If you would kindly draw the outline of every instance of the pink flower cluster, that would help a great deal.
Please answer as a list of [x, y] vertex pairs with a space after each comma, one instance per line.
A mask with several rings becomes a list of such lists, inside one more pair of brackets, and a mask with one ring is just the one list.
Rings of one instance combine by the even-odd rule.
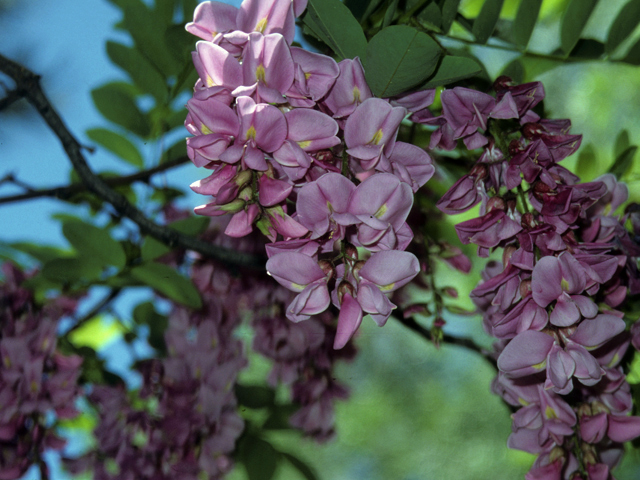
[[48, 449], [62, 450], [66, 442], [55, 433], [55, 420], [74, 418], [78, 413], [74, 404], [81, 392], [77, 384], [82, 358], [76, 355], [66, 356], [57, 351], [57, 331], [59, 320], [62, 316], [72, 314], [77, 302], [63, 296], [40, 308], [35, 303], [32, 293], [20, 285], [26, 280], [25, 274], [11, 264], [6, 263], [1, 267], [5, 281], [0, 286], [0, 407], [0, 478], [8, 480], [20, 478], [33, 465], [39, 465], [41, 471], [49, 471], [41, 456]]
[[638, 254], [638, 248], [623, 248], [630, 244], [623, 220], [612, 214], [627, 198], [626, 187], [609, 174], [592, 183], [578, 183], [578, 178], [557, 163], [578, 149], [580, 136], [569, 134], [569, 120], [543, 120], [532, 110], [545, 94], [540, 82], [515, 86], [504, 77], [495, 82], [496, 97], [458, 87], [442, 94], [443, 115], [424, 119], [438, 128], [431, 141], [448, 149], [460, 138], [470, 148], [483, 147], [483, 152], [471, 172], [460, 179], [437, 204], [442, 211], [457, 214], [481, 202], [480, 217], [455, 226], [461, 242], [478, 244], [480, 256], [487, 256], [495, 247], [503, 249], [503, 263], [490, 261], [479, 286], [471, 293], [474, 301], [483, 313], [485, 329], [499, 340], [497, 364], [499, 373], [492, 388], [517, 410], [508, 446], [539, 455], [526, 480], [581, 478], [595, 480], [611, 479], [610, 471], [624, 453], [621, 443], [640, 436], [640, 417], [630, 416], [632, 397], [620, 363], [630, 340], [620, 307], [626, 296], [631, 277], [638, 274], [629, 268], [628, 256]]
[[385, 295], [410, 281], [420, 271], [416, 256], [404, 251], [414, 236], [406, 221], [413, 202], [413, 195], [435, 172], [427, 152], [415, 146], [395, 140], [408, 109], [433, 101], [433, 91], [421, 92], [392, 101], [373, 97], [365, 81], [363, 68], [358, 58], [342, 60], [339, 64], [329, 57], [292, 46], [295, 18], [306, 8], [305, 0], [245, 0], [239, 9], [213, 1], [200, 4], [186, 30], [202, 38], [192, 56], [199, 75], [185, 124], [192, 137], [187, 140], [187, 150], [194, 164], [212, 171], [210, 176], [191, 185], [194, 191], [212, 197], [208, 204], [195, 208], [196, 213], [213, 216], [233, 213], [225, 233], [235, 238], [250, 234], [255, 224], [273, 243], [267, 247], [269, 273], [283, 285], [298, 294], [286, 313], [294, 323], [325, 311], [333, 303], [341, 312], [334, 346], [341, 349], [358, 328], [364, 314], [371, 314], [378, 324], [383, 325], [394, 307]]

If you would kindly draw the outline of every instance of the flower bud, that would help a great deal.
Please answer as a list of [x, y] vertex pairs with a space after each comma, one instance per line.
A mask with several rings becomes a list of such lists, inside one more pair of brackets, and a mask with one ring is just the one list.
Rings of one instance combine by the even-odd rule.
[[251, 187], [247, 187], [240, 191], [238, 195], [238, 199], [240, 199], [246, 202], [250, 201], [252, 198], [253, 194], [253, 190]]
[[340, 304], [342, 304], [344, 295], [348, 293], [355, 299], [356, 295], [355, 289], [351, 283], [343, 280], [338, 287], [338, 299]]
[[252, 170], [244, 170], [239, 173], [236, 176], [234, 180], [239, 189], [240, 189], [250, 182], [252, 179], [253, 174]]
[[530, 140], [539, 134], [544, 132], [542, 125], [538, 123], [528, 123], [522, 126], [522, 133], [524, 137]]
[[346, 242], [345, 243], [345, 252], [346, 256], [352, 259], [357, 260], [358, 260], [359, 257], [357, 249], [353, 244]]
[[366, 262], [367, 261], [360, 260], [355, 263], [352, 269], [352, 272], [355, 278], [359, 279], [359, 272], [364, 266]]
[[483, 180], [487, 178], [488, 176], [488, 171], [485, 165], [478, 163], [476, 163], [471, 170], [469, 174], [472, 177], [479, 180]]
[[565, 452], [563, 448], [558, 446], [557, 446], [553, 448], [549, 454], [549, 459], [551, 463], [554, 462], [559, 459], [564, 459], [565, 457]]
[[513, 83], [512, 79], [509, 77], [505, 75], [501, 75], [495, 80], [493, 84], [493, 89], [497, 92], [495, 93], [500, 93], [508, 89], [508, 87], [512, 85]]
[[515, 246], [511, 245], [509, 245], [504, 248], [502, 258], [502, 263], [505, 268], [510, 262], [510, 260], [514, 252], [517, 250]]
[[335, 274], [335, 270], [331, 262], [327, 260], [320, 260], [319, 259], [318, 264], [322, 270], [325, 274], [326, 278], [329, 279], [333, 278]]
[[510, 142], [510, 143], [508, 147], [508, 153], [510, 156], [514, 156], [518, 153], [523, 149], [521, 144], [519, 140], [515, 139]]
[[497, 197], [492, 197], [488, 200], [486, 209], [488, 213], [494, 210], [498, 210], [505, 211], [506, 209], [506, 205], [504, 199], [501, 197], [495, 196]]
[[532, 290], [531, 289], [531, 280], [522, 280], [520, 284], [520, 294], [522, 298], [526, 298], [527, 296], [531, 294]]
[[536, 225], [535, 217], [534, 217], [532, 213], [526, 213], [522, 215], [521, 222], [521, 226], [525, 229], [533, 229]]
[[576, 412], [578, 416], [579, 417], [588, 416], [592, 416], [592, 411], [591, 406], [587, 403], [583, 403], [577, 408]]

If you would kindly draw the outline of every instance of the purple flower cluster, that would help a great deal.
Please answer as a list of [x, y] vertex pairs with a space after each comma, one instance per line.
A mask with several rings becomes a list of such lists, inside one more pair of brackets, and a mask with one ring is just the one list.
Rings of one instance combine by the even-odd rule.
[[458, 87], [442, 93], [443, 114], [439, 117], [423, 115], [423, 122], [439, 126], [432, 138], [432, 145], [451, 149], [460, 138], [468, 148], [484, 148], [473, 170], [458, 181], [437, 204], [446, 213], [460, 213], [481, 202], [480, 217], [455, 226], [461, 242], [478, 244], [480, 256], [486, 256], [496, 247], [503, 249], [503, 262], [489, 262], [479, 286], [471, 293], [474, 301], [484, 315], [484, 327], [499, 340], [497, 363], [499, 373], [492, 389], [517, 410], [513, 416], [513, 429], [508, 446], [539, 455], [526, 479], [607, 479], [623, 453], [622, 443], [640, 435], [640, 417], [629, 416], [633, 400], [620, 363], [630, 341], [619, 307], [625, 299], [631, 276], [638, 276], [627, 260], [630, 255], [638, 255], [637, 247], [630, 247], [624, 221], [612, 214], [627, 198], [627, 189], [610, 174], [586, 184], [557, 163], [575, 151], [580, 143], [580, 136], [569, 134], [569, 120], [543, 120], [532, 110], [545, 94], [539, 82], [515, 86], [504, 77], [495, 82], [496, 97]]
[[74, 404], [81, 391], [77, 385], [82, 359], [76, 355], [66, 356], [57, 351], [57, 330], [60, 317], [73, 313], [77, 303], [73, 299], [61, 297], [41, 307], [35, 304], [32, 293], [21, 286], [26, 278], [25, 274], [11, 264], [5, 263], [2, 267], [4, 281], [0, 286], [0, 478], [8, 480], [20, 478], [32, 464], [47, 472], [47, 467], [42, 458], [43, 452], [48, 449], [62, 450], [66, 442], [55, 433], [56, 419], [70, 419], [78, 414]]
[[[392, 101], [374, 98], [365, 81], [363, 68], [358, 58], [336, 62], [329, 57], [291, 46], [295, 19], [306, 8], [305, 0], [245, 0], [238, 9], [215, 2], [200, 3], [187, 30], [201, 38], [192, 57], [199, 75], [185, 124], [192, 137], [187, 140], [187, 152], [195, 165], [212, 170], [212, 175], [191, 185], [195, 192], [213, 197], [210, 202], [195, 209], [196, 213], [213, 216], [233, 213], [225, 234], [239, 238], [251, 232], [254, 224], [273, 242], [266, 250], [270, 258], [266, 269], [283, 285], [298, 294], [287, 310], [287, 317], [295, 323], [325, 311], [332, 303], [341, 310], [334, 347], [342, 348], [357, 329], [366, 312], [381, 326], [395, 307], [385, 295], [411, 280], [420, 270], [415, 255], [404, 251], [414, 235], [405, 221], [413, 203], [413, 193], [433, 175], [434, 168], [426, 151], [395, 139], [407, 111], [423, 108], [433, 101], [433, 91], [420, 92]], [[368, 260], [360, 259], [357, 248], [365, 252], [375, 252]]]

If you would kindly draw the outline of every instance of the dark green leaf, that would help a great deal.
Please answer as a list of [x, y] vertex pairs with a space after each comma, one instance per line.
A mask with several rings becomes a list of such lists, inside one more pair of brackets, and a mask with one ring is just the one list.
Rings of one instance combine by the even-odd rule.
[[292, 404], [287, 404], [285, 405], [276, 405], [272, 408], [269, 416], [263, 425], [263, 429], [270, 430], [286, 430], [292, 428], [289, 419], [293, 413], [295, 413], [300, 407]]
[[510, 77], [516, 84], [523, 83], [525, 76], [525, 71], [523, 66], [519, 58], [517, 58], [507, 64], [500, 74], [502, 77], [502, 75]]
[[127, 162], [137, 167], [142, 167], [145, 165], [142, 157], [135, 145], [125, 137], [117, 133], [107, 129], [101, 128], [94, 128], [96, 129], [91, 129], [86, 132], [88, 137], [95, 142], [101, 145]]
[[596, 40], [592, 39], [580, 39], [574, 48], [571, 52], [570, 56], [573, 58], [588, 59], [597, 59], [601, 57], [604, 53], [604, 44]]
[[273, 405], [275, 398], [275, 392], [271, 389], [263, 386], [251, 385], [245, 385], [235, 384], [235, 392], [238, 402], [242, 405], [249, 408], [254, 409], [264, 408]]
[[599, 0], [571, 0], [564, 14], [561, 24], [561, 47], [565, 54], [569, 54], [577, 43], [584, 28], [590, 16], [598, 1]]
[[478, 64], [478, 63], [470, 58], [458, 56], [445, 56], [436, 72], [425, 84], [421, 86], [422, 89], [431, 88], [438, 86], [443, 86], [478, 74], [482, 72], [482, 68]]
[[184, 25], [170, 25], [165, 32], [164, 39], [169, 51], [173, 56], [179, 65], [187, 64], [191, 66], [193, 64], [191, 54], [194, 49], [194, 45], [193, 36], [185, 30]]
[[77, 258], [59, 258], [51, 260], [45, 263], [42, 268], [41, 273], [44, 277], [55, 282], [70, 283], [78, 282], [82, 280], [94, 280], [99, 278], [102, 272], [102, 264], [89, 257]]
[[367, 47], [367, 41], [360, 25], [345, 5], [339, 0], [308, 0], [307, 12], [304, 16], [303, 21], [315, 35], [330, 47], [336, 53], [339, 61], [346, 58], [363, 57]]
[[60, 248], [55, 247], [24, 242], [15, 242], [7, 245], [14, 249], [25, 253], [40, 262], [44, 263], [68, 254]]
[[638, 40], [629, 50], [626, 55], [623, 61], [632, 65], [640, 65], [640, 40]]
[[512, 30], [512, 35], [514, 43], [520, 47], [526, 49], [538, 18], [542, 0], [522, 0], [513, 23]]
[[249, 480], [271, 480], [274, 475], [280, 455], [272, 446], [271, 444], [260, 438], [252, 436], [247, 436], [242, 439], [240, 449], [242, 453], [240, 457], [246, 469]]
[[624, 128], [618, 135], [615, 142], [614, 149], [614, 158], [618, 157], [631, 145], [628, 131]]
[[375, 11], [379, 6], [382, 2], [384, 0], [370, 0], [361, 18], [361, 22], [362, 22], [366, 21], [371, 14], [375, 12]]
[[186, 147], [186, 143], [184, 138], [177, 141], [163, 152], [161, 159], [161, 163], [171, 161], [187, 155]]
[[474, 21], [472, 29], [472, 33], [478, 43], [485, 44], [491, 36], [494, 30], [500, 14], [504, 0], [485, 0], [485, 1], [478, 16]]
[[612, 54], [621, 43], [633, 32], [640, 21], [640, 0], [630, 0], [621, 10], [610, 27], [605, 45], [605, 50], [607, 54]]
[[136, 104], [133, 96], [119, 85], [111, 83], [98, 88], [91, 92], [94, 103], [96, 107], [105, 118], [144, 138], [150, 134], [151, 127], [146, 115], [140, 111]]
[[306, 480], [319, 480], [318, 476], [316, 475], [311, 466], [297, 457], [285, 452], [281, 452], [284, 458], [286, 458], [302, 475]]
[[636, 152], [638, 148], [637, 146], [630, 146], [619, 155], [614, 162], [614, 163], [609, 169], [608, 173], [614, 174], [618, 180], [622, 180], [633, 164], [633, 160]]
[[369, 6], [371, 2], [368, 0], [344, 0], [344, 4], [349, 8], [355, 18], [362, 20], [363, 15]]
[[391, 26], [380, 31], [372, 38], [367, 47], [365, 60], [363, 64], [367, 82], [374, 94], [379, 97], [390, 97], [406, 91], [426, 80], [433, 73], [441, 53], [440, 49], [436, 42], [427, 35], [407, 26]]
[[62, 230], [65, 237], [74, 248], [84, 257], [90, 257], [103, 266], [112, 265], [120, 269], [124, 268], [126, 261], [126, 256], [124, 250], [118, 241], [112, 238], [107, 230], [99, 228], [93, 225], [76, 220], [63, 222]]
[[186, 306], [198, 309], [203, 305], [198, 291], [191, 281], [178, 273], [175, 269], [167, 265], [156, 263], [148, 263], [132, 268], [131, 275], [137, 280], [153, 288], [160, 293], [169, 298]]
[[166, 101], [167, 93], [167, 87], [163, 76], [154, 65], [149, 62], [138, 50], [112, 41], [108, 41], [106, 47], [108, 55], [111, 61], [127, 72], [135, 84], [143, 91], [151, 94], [160, 102]]
[[417, 18], [423, 24], [430, 25], [432, 28], [440, 30], [442, 21], [442, 14], [436, 2], [431, 3], [425, 8], [420, 12]]
[[168, 47], [165, 41], [164, 34], [169, 25], [165, 20], [154, 11], [149, 9], [141, 0], [109, 0], [122, 10], [124, 15], [120, 26], [132, 36], [136, 46], [141, 53], [166, 77], [179, 73], [182, 66], [172, 55], [168, 54]]
[[442, 6], [442, 32], [446, 34], [449, 30], [457, 14], [460, 0], [445, 0]]
[[399, 0], [391, 0], [391, 1], [388, 7], [387, 7], [383, 21], [382, 28], [385, 28], [391, 24], [393, 20], [395, 13], [396, 12]]
[[[209, 225], [210, 221], [209, 217], [194, 216], [179, 220], [170, 224], [170, 227], [187, 235], [196, 236], [205, 231]], [[151, 237], [146, 237], [141, 249], [141, 256], [143, 261], [149, 261], [160, 257], [170, 252], [171, 248], [167, 246], [163, 243]]]
[[162, 352], [166, 351], [166, 346], [164, 338], [164, 334], [168, 325], [168, 319], [166, 316], [158, 314], [151, 302], [145, 302], [135, 306], [133, 313], [133, 318], [137, 325], [147, 325], [149, 328], [149, 332], [148, 343], [154, 348]]

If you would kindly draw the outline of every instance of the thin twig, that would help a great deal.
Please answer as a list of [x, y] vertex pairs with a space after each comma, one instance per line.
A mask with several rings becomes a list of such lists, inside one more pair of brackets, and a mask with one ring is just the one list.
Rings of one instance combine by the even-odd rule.
[[[5, 197], [0, 197], [0, 205], [10, 203], [46, 197], [57, 198], [55, 199], [66, 200], [79, 193], [88, 191], [88, 187], [85, 184], [79, 183], [44, 189], [33, 190], [29, 192]], [[155, 167], [126, 176], [118, 177], [105, 178], [99, 175], [109, 187], [128, 185], [135, 182], [146, 182], [154, 175], [171, 169], [184, 164], [188, 162], [189, 158], [185, 156], [161, 164]]]
[[82, 317], [78, 319], [75, 323], [70, 329], [66, 331], [65, 336], [67, 336], [71, 333], [79, 328], [97, 315], [108, 306], [118, 296], [121, 291], [121, 288], [112, 288], [108, 294], [100, 301], [86, 314]]
[[24, 97], [20, 93], [17, 89], [15, 89], [8, 92], [6, 96], [0, 100], [0, 111], [8, 108], [14, 103]]
[[[486, 350], [477, 344], [470, 338], [458, 337], [445, 333], [440, 341], [447, 344], [460, 346], [479, 354], [486, 360], [491, 363], [492, 366], [497, 369], [496, 361], [490, 356]], [[402, 325], [418, 334], [430, 342], [433, 342], [433, 337], [430, 330], [419, 323], [413, 317], [404, 318], [403, 313], [396, 310], [394, 313], [393, 318], [397, 319]]]
[[214, 245], [195, 237], [183, 234], [169, 227], [160, 225], [148, 218], [122, 195], [114, 190], [101, 178], [92, 171], [82, 153], [82, 147], [66, 126], [44, 93], [40, 85], [40, 77], [14, 61], [0, 55], [0, 70], [15, 81], [17, 90], [33, 105], [60, 141], [72, 165], [87, 188], [101, 199], [111, 204], [120, 215], [128, 218], [138, 225], [142, 233], [151, 236], [172, 248], [180, 247], [197, 252], [206, 257], [214, 259], [231, 266], [264, 269], [265, 261], [263, 257], [244, 253]]

